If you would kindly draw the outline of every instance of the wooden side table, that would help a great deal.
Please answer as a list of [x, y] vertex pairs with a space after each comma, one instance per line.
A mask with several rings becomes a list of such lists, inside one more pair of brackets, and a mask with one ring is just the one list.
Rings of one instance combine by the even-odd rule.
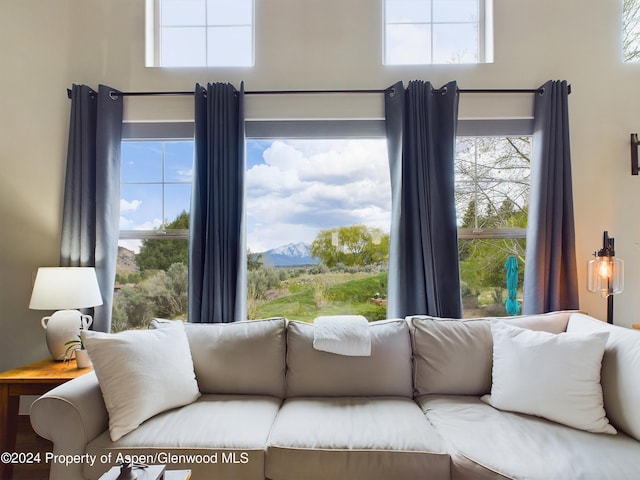
[[[19, 412], [19, 399], [21, 395], [42, 395], [55, 387], [75, 378], [94, 370], [92, 368], [78, 369], [74, 360], [69, 363], [47, 359], [0, 373], [0, 452], [14, 452], [16, 445], [17, 424]], [[13, 469], [11, 464], [0, 463], [0, 479], [11, 479]]]
[[632, 328], [636, 329], [640, 329], [640, 323], [635, 323], [637, 324], [632, 324]]

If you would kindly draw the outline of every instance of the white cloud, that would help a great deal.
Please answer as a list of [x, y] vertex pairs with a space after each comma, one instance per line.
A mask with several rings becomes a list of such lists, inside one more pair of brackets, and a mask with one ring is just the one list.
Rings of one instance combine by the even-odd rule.
[[123, 216], [119, 216], [119, 229], [122, 230], [129, 230], [133, 229], [133, 221]]
[[128, 201], [124, 199], [120, 199], [120, 212], [127, 212], [136, 211], [138, 208], [142, 203], [142, 201], [138, 200], [136, 200]]
[[120, 216], [119, 223], [119, 230], [152, 230], [160, 226], [163, 222], [159, 219], [155, 219], [141, 223], [137, 223], [134, 219], [128, 218], [124, 216]]
[[120, 205], [119, 230], [151, 230], [161, 225], [162, 221], [158, 218], [142, 222], [139, 220], [146, 215], [145, 212], [140, 211], [139, 208], [143, 205], [143, 201], [135, 199], [130, 201], [120, 198]]
[[182, 182], [191, 182], [193, 177], [193, 168], [189, 169], [181, 169], [176, 172], [178, 176], [178, 177], [177, 181]]
[[364, 224], [389, 230], [390, 202], [389, 170], [385, 140], [315, 140], [309, 141], [275, 141], [264, 152], [264, 164], [256, 165], [249, 170], [246, 177], [248, 228], [248, 245], [254, 253], [292, 242], [304, 241], [310, 243], [320, 230], [345, 225]]

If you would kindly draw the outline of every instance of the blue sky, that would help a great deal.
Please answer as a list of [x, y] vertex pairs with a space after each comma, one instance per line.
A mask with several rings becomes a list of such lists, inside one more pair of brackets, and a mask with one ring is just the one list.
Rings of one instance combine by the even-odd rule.
[[[123, 142], [121, 169], [121, 178], [123, 182], [133, 182], [121, 184], [120, 229], [151, 229], [159, 227], [163, 221], [173, 221], [183, 209], [189, 211], [192, 174], [193, 150], [193, 141], [164, 142], [164, 153], [159, 142], [137, 142]], [[165, 201], [163, 205], [163, 188]]]
[[[311, 242], [320, 230], [346, 225], [363, 224], [389, 231], [390, 207], [389, 171], [385, 140], [251, 140], [246, 144], [246, 186], [248, 247], [255, 253], [293, 242]], [[164, 174], [165, 182], [164, 220], [170, 222], [184, 209], [189, 209], [193, 151], [193, 142], [164, 142]], [[162, 192], [164, 187], [159, 183], [123, 183], [121, 189], [120, 229], [153, 229], [161, 225], [163, 218]], [[159, 142], [124, 142], [122, 153], [122, 180], [129, 182], [163, 182], [163, 152]], [[135, 249], [139, 241], [121, 241], [122, 245]]]

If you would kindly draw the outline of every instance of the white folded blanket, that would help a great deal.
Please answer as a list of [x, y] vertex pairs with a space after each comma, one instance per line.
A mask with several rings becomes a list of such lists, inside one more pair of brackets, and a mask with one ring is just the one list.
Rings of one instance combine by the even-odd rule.
[[323, 316], [317, 317], [314, 321], [314, 337], [313, 346], [315, 349], [336, 354], [350, 356], [371, 356], [371, 339], [369, 329], [369, 323], [365, 317], [357, 315], [338, 315], [336, 316]]

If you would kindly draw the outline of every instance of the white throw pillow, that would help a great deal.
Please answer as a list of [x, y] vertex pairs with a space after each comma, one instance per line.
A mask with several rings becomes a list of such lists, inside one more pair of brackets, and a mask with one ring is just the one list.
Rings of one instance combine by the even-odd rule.
[[608, 336], [608, 332], [572, 333], [554, 334], [515, 327], [502, 322], [493, 322], [491, 327], [493, 339], [493, 363], [491, 395], [482, 396], [482, 400], [498, 409], [534, 415], [578, 429], [590, 432], [616, 434], [615, 430], [606, 417], [600, 380], [602, 359]]
[[83, 330], [82, 335], [83, 341], [89, 353], [102, 393], [109, 416], [109, 428], [111, 440], [115, 441], [138, 427], [142, 422], [164, 411], [192, 403], [200, 396], [187, 337], [183, 325], [177, 321], [175, 326], [154, 330], [133, 330], [112, 334]]

